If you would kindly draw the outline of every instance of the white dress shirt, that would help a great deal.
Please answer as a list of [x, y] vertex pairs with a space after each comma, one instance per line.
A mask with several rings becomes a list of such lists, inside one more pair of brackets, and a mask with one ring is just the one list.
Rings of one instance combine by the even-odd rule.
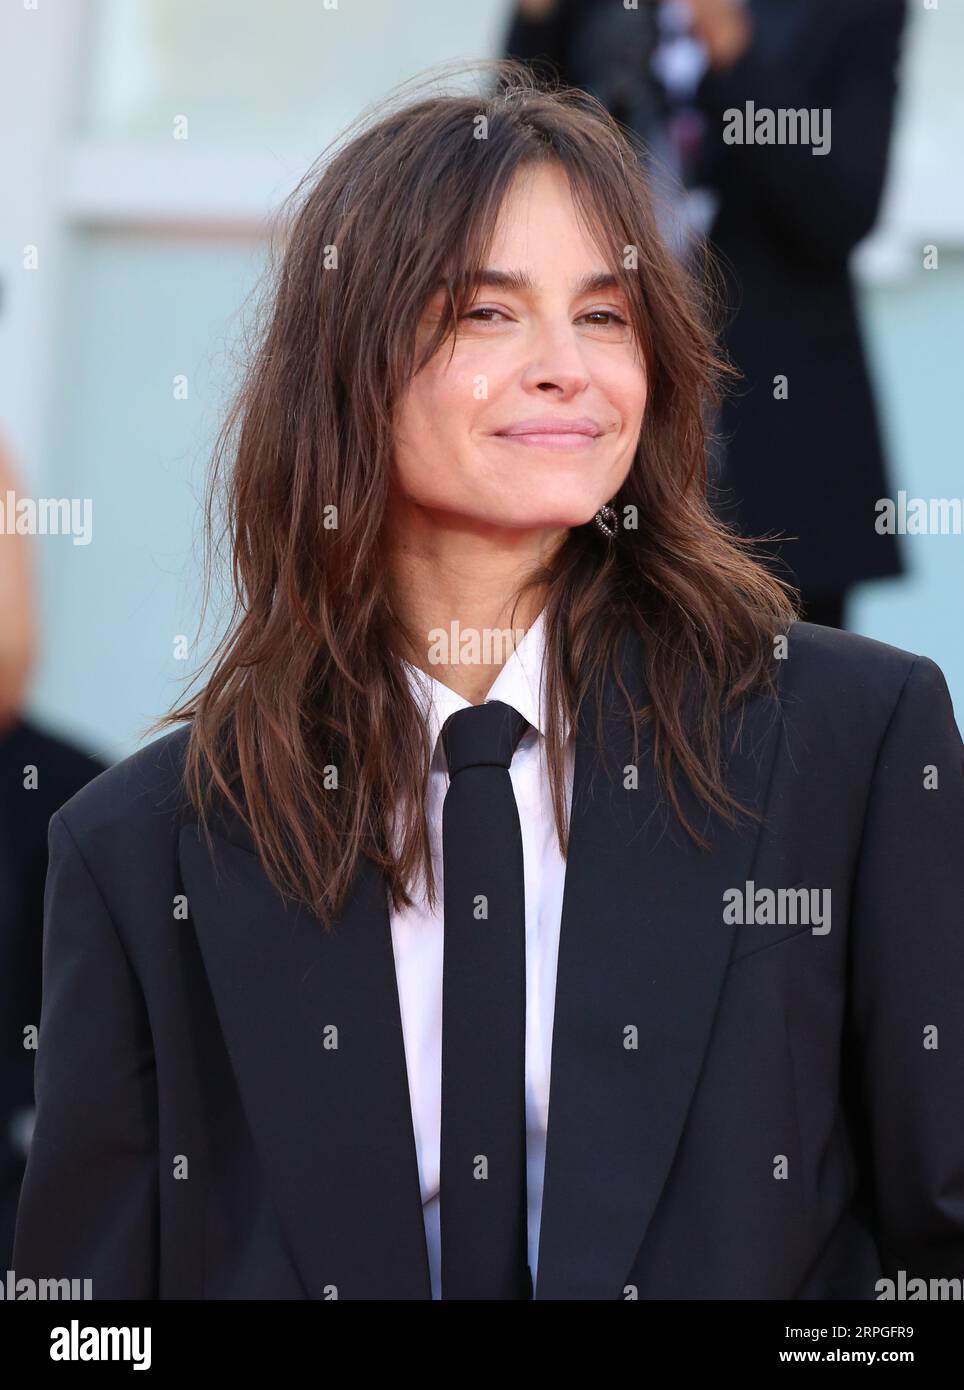
[[[526, 1096], [528, 1219], [528, 1257], [534, 1283], [536, 1279], [548, 1115], [551, 1047], [557, 961], [565, 870], [554, 827], [544, 743], [546, 705], [541, 677], [544, 646], [544, 611], [504, 663], [485, 699], [509, 703], [531, 723], [517, 747], [509, 771], [521, 823], [524, 862], [526, 941]], [[393, 945], [433, 1296], [440, 1299], [440, 1242], [439, 1209], [443, 947], [442, 805], [449, 779], [439, 729], [451, 713], [472, 703], [407, 661], [406, 674], [426, 716], [433, 755], [426, 798], [426, 812], [439, 905], [437, 913], [430, 912], [420, 886], [413, 908], [390, 913]], [[571, 803], [575, 743], [568, 730], [565, 765], [567, 817]]]

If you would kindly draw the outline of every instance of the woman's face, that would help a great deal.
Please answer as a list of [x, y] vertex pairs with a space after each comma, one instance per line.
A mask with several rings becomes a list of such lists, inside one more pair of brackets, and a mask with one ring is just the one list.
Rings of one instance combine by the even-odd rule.
[[[557, 164], [523, 170], [505, 201], [485, 266], [496, 276], [479, 285], [460, 324], [453, 352], [450, 339], [412, 380], [395, 419], [395, 488], [406, 500], [448, 525], [459, 515], [473, 527], [548, 528], [584, 525], [617, 491], [631, 467], [648, 395], [645, 370], [629, 321], [625, 296], [615, 284], [591, 283], [592, 277], [609, 277], [610, 269], [579, 226], [566, 176]], [[438, 322], [446, 294], [441, 288], [430, 302], [418, 328], [419, 344]]]

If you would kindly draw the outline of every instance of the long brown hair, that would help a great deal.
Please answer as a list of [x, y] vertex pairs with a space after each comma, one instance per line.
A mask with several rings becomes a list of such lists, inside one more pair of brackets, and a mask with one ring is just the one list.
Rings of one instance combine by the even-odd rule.
[[[615, 502], [617, 515], [638, 520], [609, 543], [592, 523], [572, 528], [548, 563], [525, 580], [545, 593], [548, 765], [560, 845], [567, 848], [560, 705], [574, 725], [589, 689], [602, 690], [608, 662], [627, 626], [641, 636], [651, 705], [636, 711], [616, 670], [633, 725], [652, 719], [655, 761], [675, 814], [698, 844], [707, 844], [686, 818], [675, 785], [680, 772], [704, 805], [731, 821], [742, 808], [725, 785], [720, 715], [754, 689], [776, 696], [772, 641], [797, 615], [786, 586], [755, 561], [749, 543], [719, 522], [707, 501], [706, 419], [727, 372], [709, 325], [706, 277], [687, 274], [661, 239], [639, 148], [594, 97], [547, 81], [513, 59], [472, 65], [495, 79], [481, 91], [397, 96], [361, 117], [306, 175], [288, 202], [254, 356], [217, 440], [207, 500], [207, 600], [222, 541], [227, 539], [233, 609], [205, 686], [151, 726], [191, 720], [184, 771], [186, 792], [202, 823], [218, 797], [241, 816], [276, 888], [311, 907], [327, 926], [340, 910], [363, 852], [384, 871], [395, 908], [408, 905], [419, 874], [436, 902], [423, 800], [433, 750], [401, 664], [407, 636], [384, 564], [383, 528], [392, 459], [394, 409], [409, 381], [453, 333], [467, 306], [506, 192], [519, 169], [551, 159], [565, 168], [578, 210], [627, 294], [648, 377], [648, 405], [634, 461]], [[413, 330], [440, 279], [449, 289], [447, 311], [418, 363]], [[393, 831], [393, 807], [406, 811]]]

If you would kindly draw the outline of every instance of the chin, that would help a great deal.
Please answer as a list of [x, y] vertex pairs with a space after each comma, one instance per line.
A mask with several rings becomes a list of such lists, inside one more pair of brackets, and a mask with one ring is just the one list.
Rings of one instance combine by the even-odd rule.
[[595, 506], [587, 516], [583, 509], [563, 509], [548, 513], [544, 511], [509, 523], [520, 528], [536, 530], [571, 529], [590, 522], [599, 508]]
[[498, 507], [498, 514], [491, 517], [493, 521], [514, 526], [549, 529], [563, 527], [569, 528], [583, 525], [591, 521], [596, 513], [609, 497], [599, 501], [587, 496], [584, 489], [572, 490], [558, 489], [558, 495], [547, 494], [547, 489], [543, 489], [536, 495], [518, 498], [515, 506], [512, 501], [511, 490], [507, 487]]

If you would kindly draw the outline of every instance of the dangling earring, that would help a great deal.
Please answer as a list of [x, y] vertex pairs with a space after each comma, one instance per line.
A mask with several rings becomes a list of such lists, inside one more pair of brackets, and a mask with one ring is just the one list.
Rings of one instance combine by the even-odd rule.
[[610, 540], [614, 538], [618, 525], [617, 513], [610, 504], [604, 504], [595, 515], [594, 520], [600, 531]]

